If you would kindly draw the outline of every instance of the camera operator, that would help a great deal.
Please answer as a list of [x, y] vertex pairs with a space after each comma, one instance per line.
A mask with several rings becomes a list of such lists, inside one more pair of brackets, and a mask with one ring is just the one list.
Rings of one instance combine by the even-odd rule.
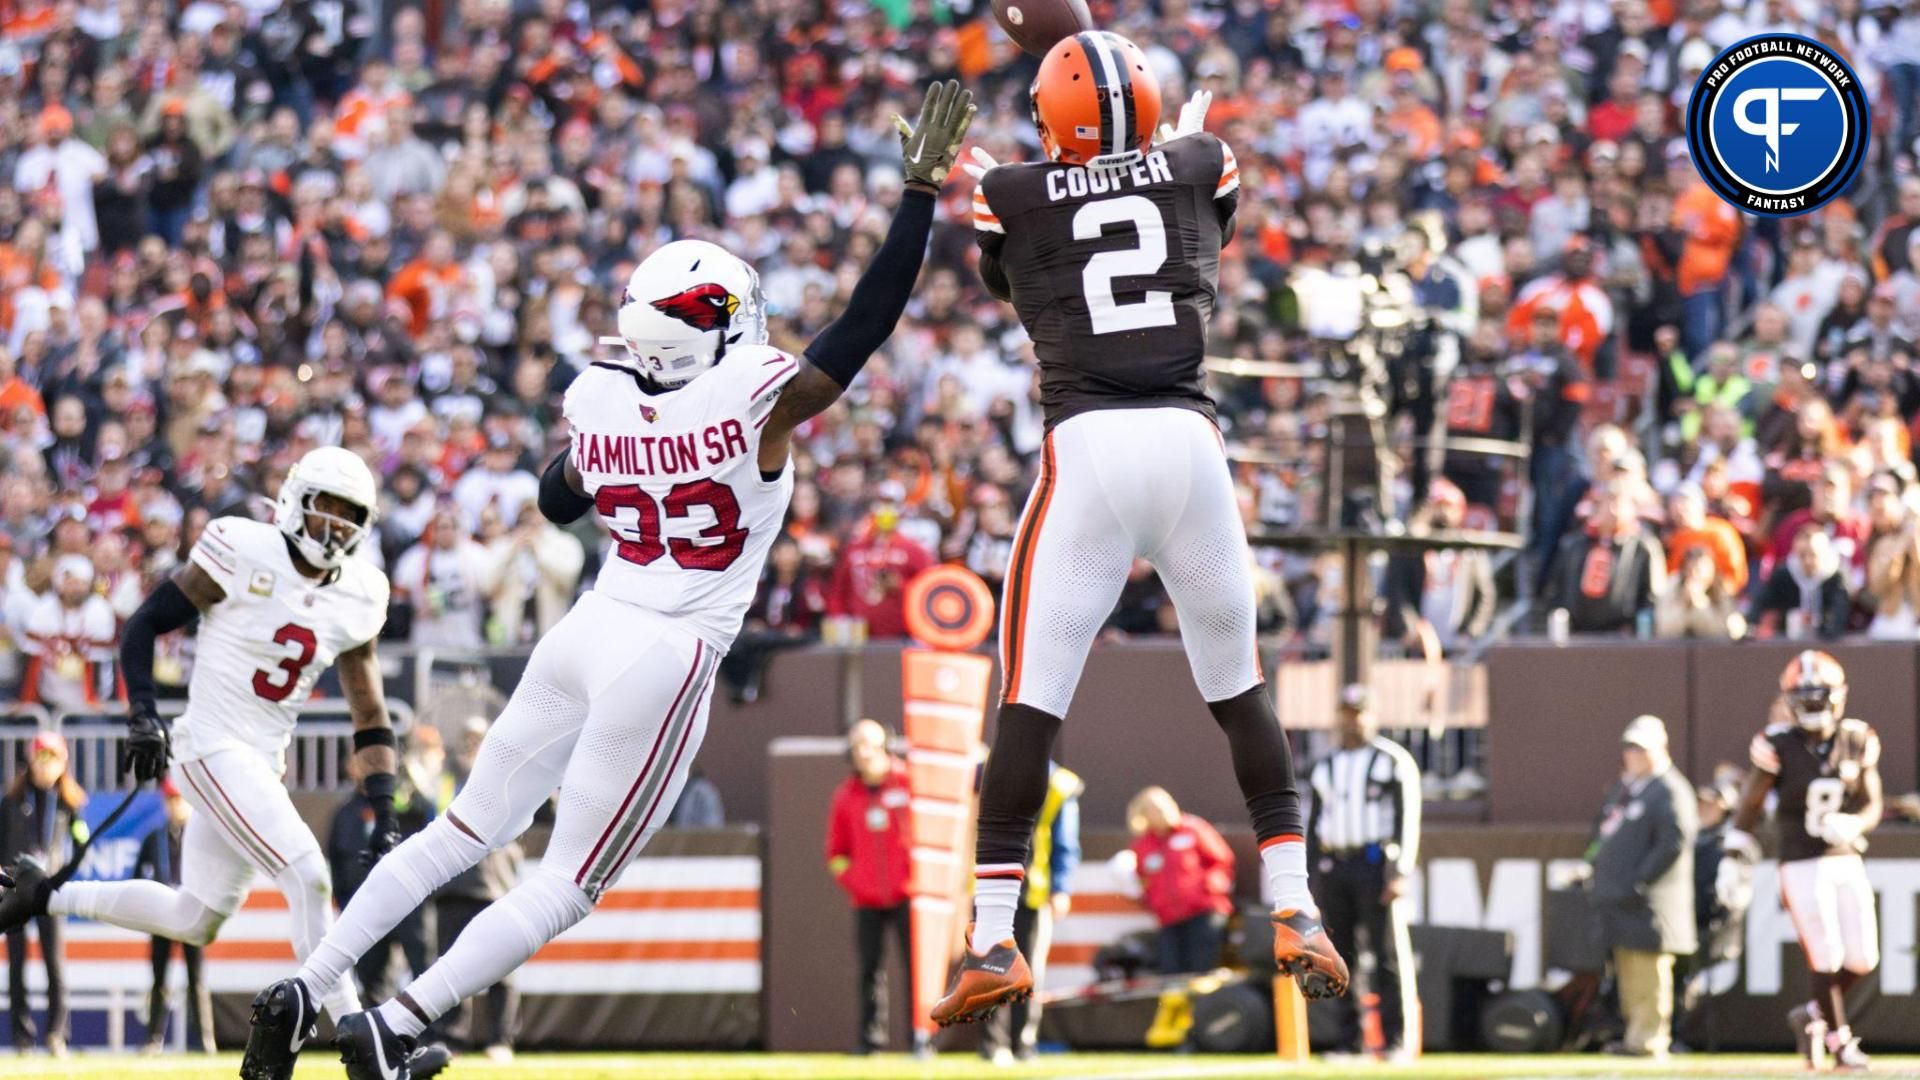
[[1461, 360], [1463, 339], [1471, 336], [1478, 320], [1478, 287], [1465, 267], [1446, 253], [1444, 223], [1436, 212], [1417, 213], [1404, 234], [1399, 248], [1413, 303], [1411, 330], [1392, 366], [1390, 404], [1396, 413], [1404, 410], [1410, 415], [1416, 435], [1431, 441], [1414, 452], [1411, 474], [1413, 506], [1425, 503], [1431, 475], [1443, 451], [1433, 440], [1445, 430], [1436, 423], [1438, 402], [1448, 399], [1449, 383]]

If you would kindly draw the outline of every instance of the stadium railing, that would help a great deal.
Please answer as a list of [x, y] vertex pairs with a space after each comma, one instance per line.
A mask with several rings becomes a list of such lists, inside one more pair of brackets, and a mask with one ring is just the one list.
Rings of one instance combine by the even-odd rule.
[[[126, 734], [124, 706], [104, 706], [77, 712], [50, 712], [34, 705], [11, 709], [0, 716], [24, 716], [33, 722], [0, 723], [0, 787], [25, 763], [33, 737], [41, 730], [59, 731], [66, 739], [69, 747], [69, 774], [89, 792], [111, 791], [125, 788], [117, 771], [117, 754]], [[294, 792], [334, 792], [348, 786], [347, 763], [352, 755], [352, 725], [343, 699], [312, 701], [298, 708], [299, 719], [287, 752], [287, 784]], [[408, 702], [391, 699], [387, 703], [394, 727], [403, 734], [414, 726], [416, 713]], [[162, 715], [179, 716], [184, 702], [161, 702]]]

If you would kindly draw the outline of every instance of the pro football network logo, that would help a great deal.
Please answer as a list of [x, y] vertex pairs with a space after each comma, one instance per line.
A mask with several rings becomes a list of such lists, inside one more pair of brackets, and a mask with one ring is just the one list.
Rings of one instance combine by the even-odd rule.
[[1750, 37], [1727, 48], [1705, 69], [1688, 102], [1686, 125], [1689, 146], [1697, 172], [1723, 199], [1750, 214], [1787, 218], [1815, 210], [1843, 193], [1859, 169], [1868, 146], [1870, 120], [1868, 102], [1852, 69], [1833, 49], [1819, 41], [1799, 35], [1775, 33]]

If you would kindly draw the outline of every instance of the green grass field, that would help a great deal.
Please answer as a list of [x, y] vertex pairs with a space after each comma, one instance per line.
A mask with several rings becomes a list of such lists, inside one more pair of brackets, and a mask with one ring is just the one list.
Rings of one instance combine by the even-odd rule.
[[[1753, 1077], [1805, 1075], [1789, 1055], [1727, 1055], [1683, 1057], [1662, 1064], [1638, 1063], [1592, 1055], [1527, 1057], [1483, 1055], [1437, 1055], [1412, 1066], [1317, 1063], [1301, 1069], [1284, 1069], [1273, 1061], [1247, 1057], [1099, 1054], [1048, 1055], [1028, 1064], [997, 1070], [971, 1055], [949, 1054], [924, 1063], [899, 1054], [863, 1059], [832, 1055], [702, 1054], [623, 1054], [619, 1055], [526, 1055], [509, 1065], [495, 1065], [478, 1058], [459, 1061], [444, 1075], [449, 1080], [738, 1080], [954, 1080], [989, 1077], [1100, 1080], [1226, 1080], [1282, 1075], [1302, 1078], [1363, 1077], [1405, 1080], [1506, 1080], [1593, 1077]], [[44, 1058], [0, 1059], [0, 1078], [218, 1078], [236, 1076], [238, 1056], [224, 1055], [215, 1059], [195, 1056], [154, 1059], [95, 1055], [57, 1063]], [[1920, 1077], [1920, 1057], [1876, 1058], [1873, 1077]], [[341, 1067], [328, 1054], [310, 1053], [297, 1073], [300, 1080], [341, 1077]]]

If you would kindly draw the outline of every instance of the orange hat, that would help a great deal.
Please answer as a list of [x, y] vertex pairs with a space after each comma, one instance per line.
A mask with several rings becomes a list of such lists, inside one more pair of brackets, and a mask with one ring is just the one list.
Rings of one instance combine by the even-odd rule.
[[165, 102], [162, 109], [162, 116], [185, 116], [187, 111], [186, 102], [180, 98], [172, 98]]
[[63, 137], [73, 130], [74, 123], [71, 113], [61, 105], [51, 103], [41, 111], [37, 123], [38, 131], [42, 136], [57, 135]]
[[1402, 46], [1389, 51], [1384, 60], [1384, 69], [1390, 73], [1407, 72], [1417, 72], [1423, 69], [1424, 65], [1421, 57], [1417, 50], [1409, 46]]

